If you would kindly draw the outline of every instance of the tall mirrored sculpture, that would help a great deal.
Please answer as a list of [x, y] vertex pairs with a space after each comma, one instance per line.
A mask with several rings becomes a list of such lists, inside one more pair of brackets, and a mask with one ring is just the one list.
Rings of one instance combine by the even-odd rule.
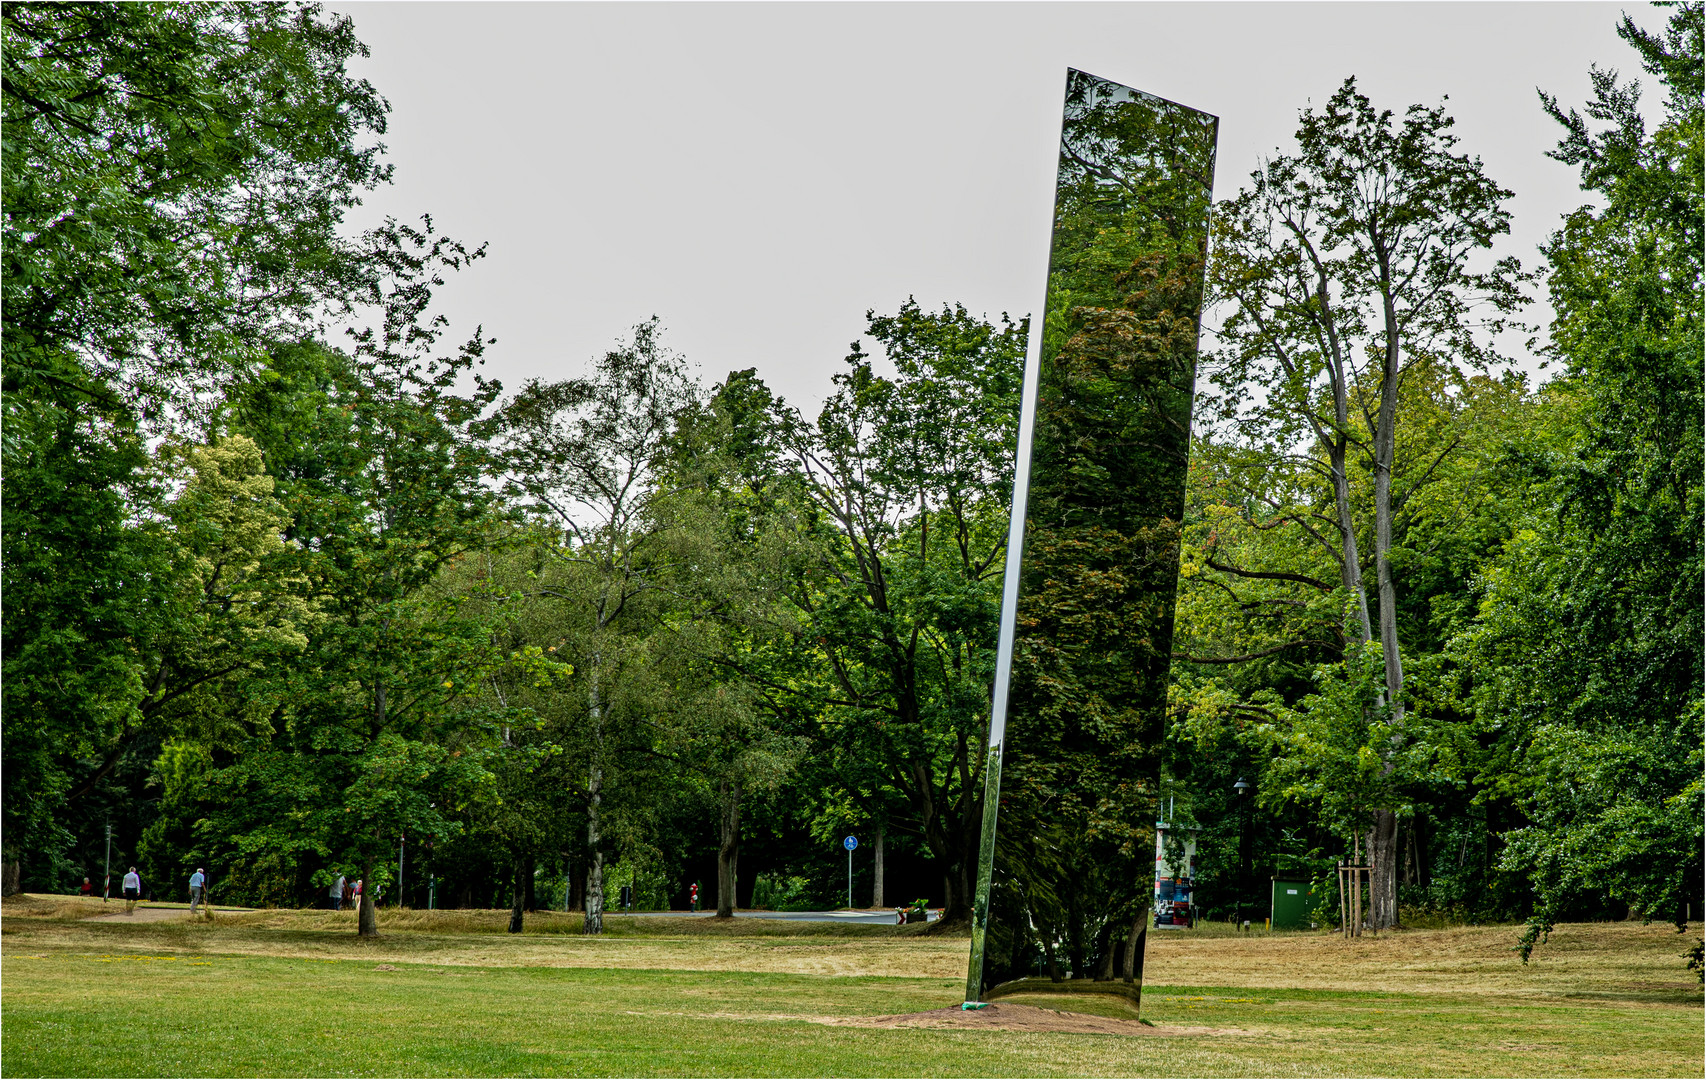
[[1144, 931], [1150, 918], [1159, 749], [1163, 736], [1217, 120], [1213, 116], [1074, 70], [1068, 72], [1047, 293], [1039, 344], [1027, 367], [989, 744], [983, 830], [966, 1001], [976, 1002], [994, 985], [1025, 977], [1140, 982]]

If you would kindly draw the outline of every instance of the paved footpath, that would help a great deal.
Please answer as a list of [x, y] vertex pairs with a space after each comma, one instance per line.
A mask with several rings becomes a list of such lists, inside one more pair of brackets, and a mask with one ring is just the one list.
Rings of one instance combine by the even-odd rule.
[[[159, 907], [140, 903], [135, 910], [128, 914], [122, 910], [122, 901], [118, 903], [119, 910], [114, 913], [94, 916], [84, 921], [99, 922], [154, 922], [174, 920], [185, 920], [189, 918], [187, 907]], [[236, 908], [213, 908], [220, 912], [237, 912], [245, 910]], [[202, 918], [199, 909], [196, 918]]]
[[[783, 912], [739, 910], [734, 913], [737, 918], [771, 919], [794, 921], [895, 925], [898, 918], [893, 910], [844, 910], [825, 911]], [[115, 902], [116, 912], [89, 917], [86, 921], [124, 923], [156, 922], [189, 919], [187, 906], [170, 907], [141, 904], [129, 915], [122, 910], [122, 902]], [[659, 917], [715, 918], [715, 911], [688, 912], [684, 911], [644, 911], [622, 912], [608, 908], [606, 914]], [[249, 909], [215, 907], [213, 911], [233, 913]], [[929, 911], [929, 922], [940, 918], [940, 911]]]

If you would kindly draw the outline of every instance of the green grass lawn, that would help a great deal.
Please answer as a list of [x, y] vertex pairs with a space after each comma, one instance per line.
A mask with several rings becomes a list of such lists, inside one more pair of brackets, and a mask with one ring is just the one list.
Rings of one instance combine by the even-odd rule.
[[[1155, 1027], [1141, 1036], [841, 1026], [837, 1019], [924, 1011], [959, 1002], [962, 985], [943, 965], [965, 943], [932, 938], [848, 936], [846, 947], [891, 951], [864, 966], [892, 971], [911, 960], [921, 975], [800, 974], [774, 968], [818, 963], [814, 950], [837, 950], [837, 939], [814, 933], [795, 943], [767, 931], [745, 954], [724, 926], [696, 941], [676, 930], [654, 942], [639, 934], [590, 946], [568, 936], [429, 935], [409, 945], [403, 930], [372, 946], [328, 930], [318, 957], [305, 929], [97, 925], [8, 916], [5, 925], [0, 1068], [7, 1076], [306, 1075], [1230, 1075], [1616, 1075], [1701, 1076], [1703, 1063], [1701, 1002], [1682, 981], [1574, 994], [1556, 986], [1530, 993], [1422, 992], [1154, 984], [1144, 987], [1142, 1016]], [[698, 949], [722, 948], [717, 970], [674, 970], [654, 965]], [[277, 934], [277, 956], [264, 953], [269, 934]], [[640, 966], [623, 966], [629, 948]]]

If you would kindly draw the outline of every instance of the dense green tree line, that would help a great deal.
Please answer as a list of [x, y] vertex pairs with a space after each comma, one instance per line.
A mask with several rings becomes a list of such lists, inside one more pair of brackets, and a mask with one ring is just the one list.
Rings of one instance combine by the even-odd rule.
[[[680, 906], [695, 879], [716, 907], [842, 902], [844, 832], [874, 841], [887, 873], [861, 862], [858, 903], [931, 899], [962, 915], [975, 869], [988, 705], [1027, 322], [907, 304], [868, 318], [825, 403], [810, 416], [742, 370], [702, 387], [651, 319], [575, 379], [505, 389], [478, 374], [489, 340], [477, 329], [458, 345], [431, 307], [434, 288], [482, 256], [419, 222], [343, 239], [341, 213], [388, 174], [381, 154], [387, 104], [344, 68], [362, 49], [351, 25], [312, 6], [19, 4], [4, 9], [4, 853], [8, 889], [64, 890], [98, 869], [109, 821], [117, 853], [167, 896], [200, 864], [229, 902], [318, 904], [340, 875], [369, 882], [357, 925], [371, 934], [377, 892], [417, 906], [484, 906], [581, 908], [592, 933], [624, 885], [646, 906]], [[1088, 741], [1076, 766], [1019, 752], [1010, 844], [1067, 852], [1073, 828], [1025, 802], [1094, 772], [1100, 797], [1160, 800], [1200, 837], [1198, 904], [1213, 918], [1253, 904], [1268, 874], [1315, 879], [1322, 912], [1335, 911], [1333, 863], [1372, 858], [1377, 926], [1419, 907], [1476, 919], [1528, 919], [1527, 949], [1559, 919], [1616, 915], [1680, 921], [1701, 906], [1701, 6], [1675, 7], [1665, 32], [1619, 31], [1671, 96], [1651, 129], [1628, 85], [1600, 72], [1584, 115], [1545, 98], [1592, 203], [1562, 222], [1536, 271], [1490, 257], [1511, 197], [1458, 147], [1442, 108], [1382, 113], [1352, 83], [1301, 119], [1296, 153], [1275, 158], [1218, 207], [1206, 279], [1211, 306], [1183, 517], [1164, 539], [1182, 551], [1166, 730], [1128, 748], [1161, 783], [1126, 784]], [[1558, 374], [1532, 387], [1494, 347], [1526, 291], [1543, 281], [1557, 316], [1541, 347]], [[1160, 266], [1131, 266], [1163, 315], [1205, 272], [1198, 252]], [[1160, 334], [1140, 304], [1131, 325], [1071, 328], [1088, 365], [1098, 334]], [[1033, 942], [1052, 969], [1109, 952], [1063, 941]], [[1079, 652], [1099, 647], [1093, 607], [1063, 595], [1039, 620], [1085, 608]], [[1063, 530], [1059, 589], [1096, 539]], [[1148, 858], [1094, 859], [1106, 873], [1144, 874]], [[1121, 919], [1149, 882], [1121, 880]], [[1191, 327], [1169, 316], [1159, 350]]]

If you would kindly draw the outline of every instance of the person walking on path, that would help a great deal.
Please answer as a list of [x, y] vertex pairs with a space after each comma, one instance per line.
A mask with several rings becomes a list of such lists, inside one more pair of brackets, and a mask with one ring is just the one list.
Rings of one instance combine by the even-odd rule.
[[340, 874], [328, 890], [328, 897], [332, 911], [341, 911], [343, 904], [347, 880], [345, 876]]
[[199, 906], [205, 903], [205, 876], [202, 868], [198, 868], [189, 878], [190, 898], [189, 916], [193, 919]]
[[123, 892], [126, 903], [126, 915], [132, 914], [141, 891], [141, 879], [134, 866], [131, 866], [122, 879]]

